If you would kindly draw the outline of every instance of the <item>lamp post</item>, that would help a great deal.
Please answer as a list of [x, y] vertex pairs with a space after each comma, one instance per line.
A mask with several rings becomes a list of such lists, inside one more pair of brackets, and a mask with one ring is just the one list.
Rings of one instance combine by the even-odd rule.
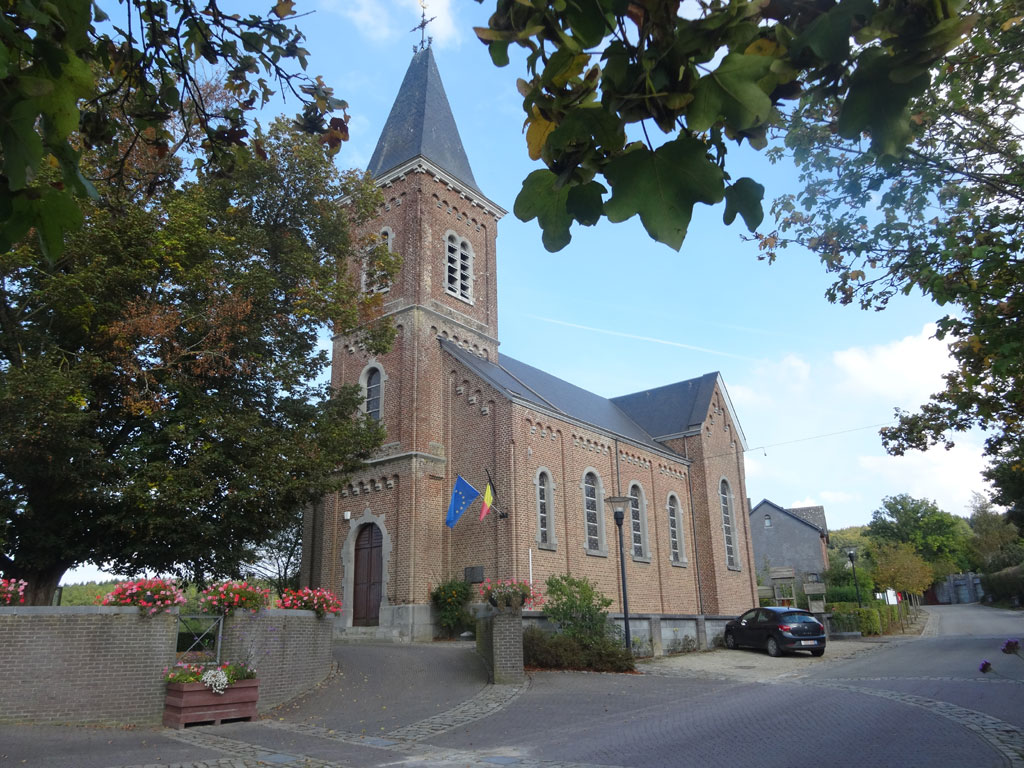
[[858, 607], [862, 607], [861, 598], [859, 588], [859, 584], [857, 580], [855, 560], [856, 562], [856, 549], [851, 547], [846, 551], [852, 567], [858, 603]]
[[624, 637], [626, 649], [632, 653], [628, 605], [627, 587], [623, 539], [623, 524], [625, 516], [625, 510], [631, 503], [630, 497], [607, 497], [604, 502], [612, 506], [614, 514], [614, 518], [618, 531], [621, 579], [622, 585], [622, 597], [624, 620]]

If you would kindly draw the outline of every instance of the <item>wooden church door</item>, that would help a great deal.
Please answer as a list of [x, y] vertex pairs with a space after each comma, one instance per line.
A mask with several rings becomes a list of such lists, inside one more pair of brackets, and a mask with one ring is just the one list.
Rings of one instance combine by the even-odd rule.
[[382, 572], [382, 532], [376, 524], [368, 524], [361, 527], [357, 535], [354, 560], [353, 607], [353, 626], [377, 626], [379, 622], [379, 611], [381, 600]]

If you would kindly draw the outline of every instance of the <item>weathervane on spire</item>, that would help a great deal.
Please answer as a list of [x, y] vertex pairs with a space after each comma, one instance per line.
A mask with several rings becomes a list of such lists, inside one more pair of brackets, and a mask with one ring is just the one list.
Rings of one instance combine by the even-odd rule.
[[417, 29], [421, 31], [421, 41], [418, 47], [414, 44], [413, 49], [414, 53], [421, 51], [432, 44], [432, 37], [425, 37], [425, 31], [426, 27], [430, 22], [434, 21], [437, 17], [426, 18], [426, 4], [425, 0], [420, 0], [421, 14], [421, 22], [409, 31], [415, 32]]

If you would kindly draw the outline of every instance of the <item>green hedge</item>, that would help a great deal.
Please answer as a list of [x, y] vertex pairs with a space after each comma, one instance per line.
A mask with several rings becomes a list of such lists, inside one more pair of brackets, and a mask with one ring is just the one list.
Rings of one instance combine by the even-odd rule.
[[636, 670], [633, 657], [624, 647], [620, 641], [608, 635], [585, 644], [570, 635], [548, 633], [536, 627], [528, 627], [523, 634], [523, 644], [524, 666], [555, 669], [590, 670], [604, 672], [627, 672]]
[[873, 604], [859, 609], [857, 613], [859, 626], [862, 635], [879, 635], [883, 633], [879, 610]]
[[1000, 601], [1011, 601], [1015, 598], [1024, 604], [1024, 566], [1018, 565], [989, 574], [982, 575], [981, 583], [985, 593]]

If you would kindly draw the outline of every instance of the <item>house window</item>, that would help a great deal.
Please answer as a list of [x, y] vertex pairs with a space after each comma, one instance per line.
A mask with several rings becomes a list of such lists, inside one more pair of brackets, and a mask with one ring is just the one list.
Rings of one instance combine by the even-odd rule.
[[585, 533], [585, 551], [589, 554], [606, 554], [604, 538], [603, 504], [602, 491], [600, 480], [596, 472], [589, 471], [584, 474], [583, 485]]
[[725, 543], [727, 567], [738, 570], [739, 566], [736, 550], [732, 492], [727, 481], [722, 479], [720, 485], [720, 495], [722, 511], [722, 524]]
[[669, 496], [667, 505], [669, 529], [670, 549], [670, 558], [672, 563], [679, 564], [685, 563], [686, 559], [683, 550], [684, 541], [682, 523], [678, 498], [673, 494]]
[[771, 516], [765, 513], [764, 518], [764, 528], [768, 528], [772, 527], [772, 523]]
[[447, 292], [468, 302], [472, 302], [473, 258], [473, 252], [469, 242], [450, 232], [447, 237], [447, 264], [446, 287]]
[[557, 545], [553, 522], [553, 486], [549, 472], [545, 469], [540, 469], [535, 480], [536, 492], [537, 524], [537, 533], [536, 542], [539, 548], [555, 550]]
[[646, 512], [643, 496], [639, 485], [632, 485], [629, 492], [630, 505], [631, 539], [633, 559], [648, 559]]
[[365, 379], [365, 406], [366, 414], [374, 420], [379, 421], [381, 416], [381, 388], [382, 378], [380, 369], [376, 368], [372, 368], [367, 371]]
[[805, 581], [809, 583], [819, 583], [819, 573], [805, 573]]

